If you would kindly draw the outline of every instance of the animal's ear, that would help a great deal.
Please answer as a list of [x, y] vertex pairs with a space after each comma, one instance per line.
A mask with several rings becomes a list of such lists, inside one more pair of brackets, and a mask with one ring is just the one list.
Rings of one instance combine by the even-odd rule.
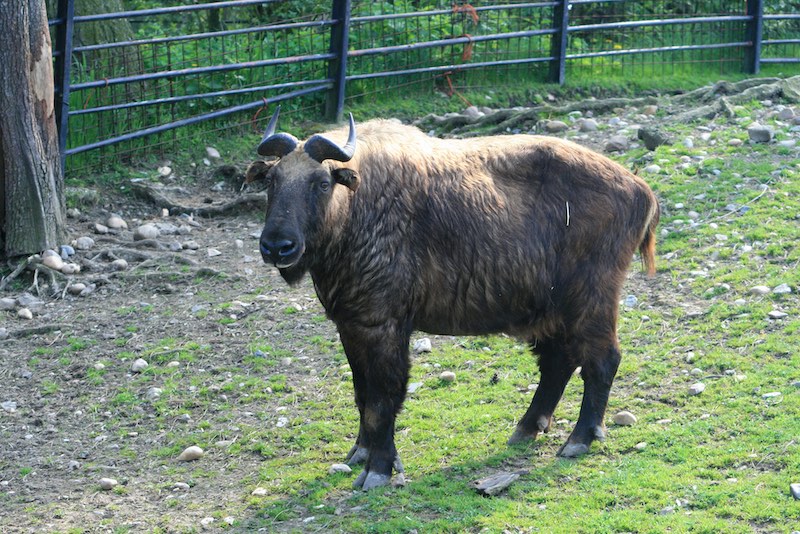
[[267, 175], [269, 171], [277, 162], [277, 160], [268, 162], [261, 160], [257, 160], [250, 164], [245, 174], [244, 185], [250, 184], [254, 182], [259, 182], [266, 181]]
[[347, 187], [354, 192], [357, 190], [360, 184], [360, 178], [357, 172], [351, 169], [345, 168], [339, 168], [332, 171], [332, 176], [336, 182]]

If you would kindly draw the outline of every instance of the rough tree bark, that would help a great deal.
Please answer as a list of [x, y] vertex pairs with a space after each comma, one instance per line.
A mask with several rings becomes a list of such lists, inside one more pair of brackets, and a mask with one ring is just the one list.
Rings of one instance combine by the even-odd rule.
[[51, 45], [44, 0], [0, 0], [0, 199], [0, 258], [9, 258], [34, 253], [57, 246], [63, 240], [65, 228], [65, 201], [54, 111], [53, 76]]

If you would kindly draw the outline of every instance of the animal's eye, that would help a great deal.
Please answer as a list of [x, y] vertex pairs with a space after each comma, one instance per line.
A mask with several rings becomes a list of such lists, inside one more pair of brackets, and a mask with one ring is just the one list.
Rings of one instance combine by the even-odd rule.
[[328, 180], [324, 179], [319, 182], [319, 187], [321, 191], [325, 192], [329, 191], [331, 187], [331, 182]]

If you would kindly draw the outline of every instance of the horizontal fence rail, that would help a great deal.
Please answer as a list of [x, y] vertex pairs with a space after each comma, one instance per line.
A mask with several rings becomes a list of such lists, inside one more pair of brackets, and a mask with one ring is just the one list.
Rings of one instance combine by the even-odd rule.
[[[677, 64], [705, 62], [741, 72], [758, 73], [762, 64], [800, 64], [800, 0], [785, 14], [766, 11], [762, 0], [704, 0], [692, 3], [670, 3], [660, 0], [565, 0], [495, 4], [490, 2], [398, 1], [391, 3], [350, 0], [333, 0], [326, 6], [286, 0], [237, 0], [157, 7], [158, 3], [138, 0], [135, 5], [147, 8], [106, 13], [75, 14], [74, 0], [58, 0], [50, 24], [54, 33], [55, 93], [60, 146], [63, 158], [172, 131], [189, 125], [256, 112], [240, 125], [261, 120], [263, 108], [274, 103], [317, 110], [328, 120], [340, 120], [346, 98], [362, 98], [387, 89], [385, 79], [398, 87], [426, 80], [445, 84], [445, 92], [452, 93], [453, 76], [474, 73], [511, 79], [516, 76], [562, 84], [571, 73], [629, 69], [625, 57], [650, 58], [650, 65], [642, 58], [638, 68], [663, 71]], [[82, 29], [117, 23], [127, 31], [120, 37], [86, 42]]]

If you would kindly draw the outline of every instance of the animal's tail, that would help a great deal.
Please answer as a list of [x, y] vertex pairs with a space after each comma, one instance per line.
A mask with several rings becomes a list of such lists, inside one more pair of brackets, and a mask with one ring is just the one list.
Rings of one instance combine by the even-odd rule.
[[649, 276], [654, 276], [656, 269], [655, 253], [656, 243], [656, 229], [660, 216], [660, 208], [657, 200], [651, 192], [652, 199], [651, 208], [646, 221], [646, 225], [644, 235], [639, 247], [643, 267]]

